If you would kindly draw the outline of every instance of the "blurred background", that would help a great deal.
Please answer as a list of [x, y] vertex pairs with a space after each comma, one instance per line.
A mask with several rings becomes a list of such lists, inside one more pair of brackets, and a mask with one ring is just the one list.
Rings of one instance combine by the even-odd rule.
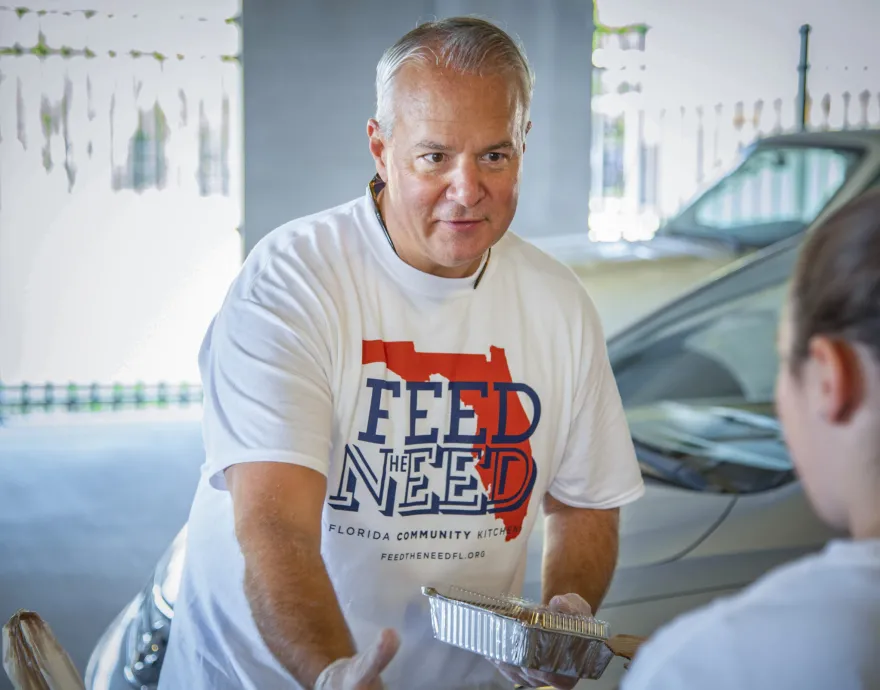
[[186, 518], [201, 459], [197, 442], [171, 442], [162, 416], [146, 445], [126, 446], [125, 457], [101, 453], [113, 444], [88, 431], [102, 414], [156, 414], [169, 408], [197, 418], [200, 393], [196, 356], [202, 337], [247, 252], [270, 230], [288, 220], [360, 196], [372, 172], [364, 126], [374, 110], [374, 69], [383, 49], [421, 20], [456, 14], [481, 14], [519, 36], [537, 74], [521, 204], [512, 230], [571, 265], [593, 294], [609, 336], [740, 259], [807, 228], [856, 180], [860, 189], [877, 177], [876, 151], [866, 144], [880, 127], [880, 52], [875, 48], [880, 9], [877, 0], [741, 0], [597, 0], [398, 0], [283, 3], [265, 0], [23, 0], [0, 9], [0, 621], [23, 605], [48, 614], [81, 667], [111, 616], [128, 600]]
[[50, 2], [0, 9], [0, 136], [0, 378], [5, 384], [121, 382], [194, 381], [193, 348], [241, 261], [242, 155], [242, 76], [237, 2], [166, 3], [105, 1], [87, 4]]
[[[630, 245], [648, 240], [699, 191], [729, 171], [755, 138], [799, 129], [798, 87], [802, 24], [810, 23], [807, 130], [880, 127], [880, 82], [872, 35], [880, 18], [880, 6], [867, 0], [844, 0], [833, 9], [819, 0], [745, 1], [734, 6], [719, 2], [624, 0], [596, 4], [592, 15], [582, 2], [421, 2], [248, 4], [243, 19], [238, 0], [88, 3], [46, 1], [0, 8], [0, 379], [4, 385], [142, 386], [196, 384], [195, 350], [244, 254], [265, 232], [291, 218], [319, 210], [360, 194], [371, 169], [363, 128], [373, 109], [373, 68], [384, 46], [423, 18], [469, 12], [494, 18], [520, 36], [538, 74], [522, 203], [513, 229], [576, 266], [610, 258], [639, 258]], [[847, 161], [830, 153], [813, 157], [829, 190], [838, 185]]]

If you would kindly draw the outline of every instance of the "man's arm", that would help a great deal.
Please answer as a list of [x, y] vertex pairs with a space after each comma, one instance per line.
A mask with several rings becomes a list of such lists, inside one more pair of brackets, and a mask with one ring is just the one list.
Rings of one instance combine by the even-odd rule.
[[283, 666], [306, 688], [313, 687], [318, 676], [331, 662], [355, 654], [355, 646], [321, 556], [321, 518], [326, 489], [326, 478], [314, 470], [290, 464], [253, 462], [231, 466], [225, 473], [234, 508], [236, 534], [245, 560], [245, 592], [259, 631], [268, 647]]
[[548, 493], [544, 498], [545, 525], [542, 582], [542, 598], [545, 605], [553, 596], [571, 593], [578, 594], [589, 603], [594, 613], [598, 610], [608, 590], [617, 563], [619, 536], [619, 509], [588, 509], [571, 507], [555, 499]]

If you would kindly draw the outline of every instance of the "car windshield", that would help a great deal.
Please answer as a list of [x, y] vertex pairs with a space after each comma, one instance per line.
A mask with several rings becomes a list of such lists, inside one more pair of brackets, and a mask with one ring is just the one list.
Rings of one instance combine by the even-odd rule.
[[695, 201], [686, 211], [670, 221], [666, 229], [670, 234], [723, 240], [743, 247], [763, 247], [805, 230], [816, 218], [847, 180], [862, 158], [862, 152], [850, 149], [812, 146], [781, 146], [759, 145], [751, 151], [736, 169]]
[[644, 474], [696, 490], [732, 493], [750, 493], [780, 486], [793, 478], [792, 466], [777, 422], [773, 400], [778, 361], [775, 342], [779, 315], [787, 284], [783, 278], [772, 284], [759, 286], [751, 291], [721, 299], [691, 315], [663, 325], [631, 351], [612, 363]]

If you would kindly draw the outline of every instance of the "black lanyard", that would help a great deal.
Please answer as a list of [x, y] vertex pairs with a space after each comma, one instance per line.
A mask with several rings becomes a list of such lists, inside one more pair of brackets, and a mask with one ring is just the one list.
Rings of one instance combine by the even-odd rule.
[[[377, 173], [367, 185], [373, 201], [374, 211], [385, 236], [395, 255], [399, 256], [383, 219], [379, 205], [378, 196], [386, 184]], [[478, 286], [488, 266], [491, 255], [491, 246], [487, 253], [486, 259], [474, 282], [474, 290]]]

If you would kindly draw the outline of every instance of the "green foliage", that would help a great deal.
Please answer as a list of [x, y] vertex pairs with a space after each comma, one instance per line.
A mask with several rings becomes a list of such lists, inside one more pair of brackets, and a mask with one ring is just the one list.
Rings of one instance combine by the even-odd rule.
[[38, 37], [38, 43], [30, 49], [31, 54], [35, 55], [39, 57], [43, 58], [47, 57], [50, 53], [49, 47], [46, 43], [44, 34], [41, 32], [39, 32]]
[[[45, 35], [40, 31], [36, 45], [24, 48], [18, 42], [11, 46], [0, 46], [0, 56], [7, 56], [16, 57], [28, 54], [36, 56], [42, 59], [52, 55], [59, 55], [65, 59], [77, 56], [83, 56], [87, 58], [97, 58], [96, 52], [87, 46], [82, 48], [75, 48], [65, 45], [58, 48], [54, 48], [48, 45]], [[152, 57], [162, 65], [170, 57], [159, 51], [147, 51], [132, 49], [127, 53], [131, 58]], [[75, 13], [81, 13], [88, 20], [98, 14], [98, 10], [78, 10], [74, 12], [53, 10], [39, 10], [35, 13], [41, 17], [49, 13], [56, 14], [63, 14], [69, 16]], [[26, 7], [16, 7], [14, 11], [19, 19], [34, 11]], [[240, 62], [240, 55], [221, 55], [220, 59], [224, 62]], [[224, 20], [228, 24], [239, 24], [241, 18], [237, 15]], [[106, 53], [111, 59], [118, 56], [117, 51], [110, 50]], [[176, 53], [176, 58], [182, 61], [185, 57], [184, 53]], [[113, 18], [115, 14], [109, 13], [105, 17]], [[207, 18], [199, 18], [199, 21], [207, 21]]]

